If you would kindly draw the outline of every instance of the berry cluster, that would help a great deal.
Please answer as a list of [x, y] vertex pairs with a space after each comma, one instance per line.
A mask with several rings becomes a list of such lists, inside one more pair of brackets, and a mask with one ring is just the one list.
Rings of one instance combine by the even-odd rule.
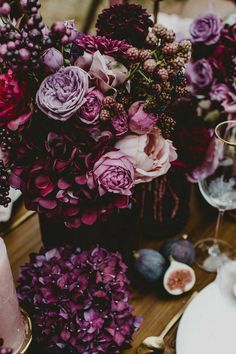
[[7, 207], [11, 200], [9, 196], [9, 192], [10, 188], [8, 179], [9, 175], [6, 169], [2, 160], [0, 160], [0, 205]]
[[[187, 39], [179, 43], [175, 41], [175, 33], [171, 30], [167, 29], [161, 25], [155, 25], [150, 30], [146, 39], [146, 48], [140, 49], [133, 47], [129, 48], [126, 53], [127, 60], [131, 62], [130, 72], [132, 73], [135, 84], [132, 89], [138, 98], [145, 101], [144, 107], [147, 112], [159, 113], [163, 113], [172, 100], [177, 97], [187, 95], [186, 85], [186, 81], [184, 77], [184, 69], [191, 55], [191, 44]], [[170, 130], [167, 126], [166, 130], [168, 135]], [[167, 122], [166, 118], [163, 122]]]
[[4, 68], [6, 69], [10, 68], [14, 71], [21, 71], [19, 70], [27, 71], [39, 68], [39, 63], [40, 53], [42, 49], [43, 37], [43, 33], [42, 31], [45, 26], [42, 20], [42, 17], [39, 12], [41, 6], [39, 0], [20, 0], [19, 6], [23, 16], [17, 28], [7, 17], [11, 12], [11, 5], [6, 2], [4, 4], [8, 11], [0, 11], [2, 17], [3, 23], [0, 27], [0, 57]]
[[0, 143], [1, 149], [4, 153], [12, 151], [13, 147], [17, 144], [19, 140], [19, 136], [18, 133], [8, 129], [9, 128], [1, 128], [0, 131]]

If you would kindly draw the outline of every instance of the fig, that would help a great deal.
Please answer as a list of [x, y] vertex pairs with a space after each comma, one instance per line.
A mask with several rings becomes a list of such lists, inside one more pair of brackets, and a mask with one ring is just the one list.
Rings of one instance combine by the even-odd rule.
[[183, 263], [177, 261], [172, 258], [171, 261], [170, 265], [166, 272], [164, 276], [163, 284], [165, 289], [169, 294], [174, 295], [180, 295], [191, 290], [195, 284], [196, 280], [196, 278], [194, 270], [189, 266]]
[[187, 239], [187, 235], [183, 235], [181, 239], [176, 239], [165, 241], [160, 250], [160, 252], [164, 257], [168, 258], [171, 256], [177, 261], [190, 265], [194, 264], [196, 254], [195, 249], [192, 243]]
[[150, 249], [142, 249], [138, 251], [137, 250], [134, 254], [135, 260], [135, 267], [141, 276], [145, 279], [147, 283], [151, 284], [155, 283], [164, 275], [167, 268], [167, 263], [164, 257], [157, 251]]

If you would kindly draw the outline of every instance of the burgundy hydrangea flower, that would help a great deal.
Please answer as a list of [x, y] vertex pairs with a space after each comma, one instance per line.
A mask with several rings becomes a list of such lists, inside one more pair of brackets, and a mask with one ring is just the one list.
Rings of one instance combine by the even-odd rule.
[[109, 215], [119, 208], [126, 208], [130, 201], [130, 196], [123, 194], [107, 193], [103, 196], [98, 198], [98, 193], [97, 189], [91, 190], [87, 184], [86, 176], [87, 172], [93, 170], [94, 165], [102, 156], [111, 151], [112, 143], [114, 136], [111, 131], [101, 132], [99, 129], [92, 132], [85, 124], [84, 127], [67, 124], [63, 126], [64, 130], [57, 131], [50, 130], [50, 126], [44, 117], [38, 116], [33, 122], [22, 138], [22, 143], [16, 152], [15, 161], [15, 166], [10, 177], [10, 183], [13, 188], [20, 189], [23, 193], [27, 208], [43, 214], [50, 218], [55, 218], [64, 220], [65, 225], [70, 228], [79, 228], [81, 224], [90, 225], [94, 224], [97, 220], [106, 220]]
[[83, 251], [65, 246], [48, 251], [43, 250], [38, 254], [31, 255], [30, 262], [21, 268], [18, 290], [18, 296], [21, 304], [28, 312], [34, 322], [33, 335], [36, 341], [42, 346], [50, 349], [50, 353], [98, 353], [118, 354], [129, 345], [135, 331], [139, 328], [141, 321], [132, 315], [132, 309], [129, 303], [131, 295], [129, 288], [129, 283], [126, 273], [127, 269], [119, 253], [111, 253], [99, 247], [94, 248], [89, 251]]
[[222, 30], [221, 35], [221, 39], [229, 45], [235, 48], [236, 42], [236, 23], [235, 23], [231, 25], [227, 24], [226, 23]]
[[124, 40], [130, 44], [139, 47], [143, 47], [149, 28], [153, 26], [153, 22], [150, 17], [152, 16], [144, 9], [140, 5], [132, 4], [126, 4], [121, 4], [115, 5], [105, 10], [99, 15], [98, 20], [96, 25], [97, 29], [97, 34], [108, 38]]
[[76, 45], [87, 52], [91, 54], [95, 53], [97, 50], [101, 52], [100, 53], [104, 55], [108, 55], [118, 59], [122, 56], [123, 57], [126, 52], [131, 46], [128, 44], [123, 40], [110, 39], [103, 36], [86, 35], [81, 38], [77, 39], [74, 44]]
[[195, 125], [191, 126], [191, 130], [187, 128], [181, 128], [176, 132], [174, 142], [177, 147], [178, 151], [178, 159], [172, 164], [175, 166], [182, 167], [186, 173], [191, 173], [193, 170], [202, 165], [212, 138], [212, 131], [199, 125]]

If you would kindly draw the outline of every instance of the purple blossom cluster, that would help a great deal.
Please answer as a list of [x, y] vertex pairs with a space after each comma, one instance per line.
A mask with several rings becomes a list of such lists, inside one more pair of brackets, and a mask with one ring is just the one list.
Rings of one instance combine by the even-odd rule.
[[[96, 36], [82, 34], [77, 31], [73, 21], [55, 22], [50, 30], [45, 26], [39, 12], [40, 4], [37, 0], [19, 2], [22, 18], [17, 29], [12, 21], [8, 32], [0, 26], [0, 53], [7, 49], [0, 64], [4, 73], [0, 82], [1, 109], [0, 118], [0, 128], [14, 130], [20, 136], [9, 158], [11, 173], [9, 179], [11, 186], [21, 190], [27, 207], [52, 218], [61, 219], [68, 228], [78, 228], [82, 225], [91, 225], [99, 221], [105, 221], [111, 213], [121, 208], [127, 208], [134, 200], [134, 189], [137, 184], [149, 182], [167, 173], [177, 156], [176, 150], [170, 138], [176, 122], [166, 114], [167, 108], [173, 100], [187, 94], [184, 70], [190, 56], [191, 45], [189, 41], [176, 42], [174, 32], [160, 25], [154, 25], [148, 13], [140, 5], [126, 4], [115, 5], [100, 14], [97, 25], [98, 32]], [[24, 62], [19, 56], [19, 49], [30, 51]], [[121, 31], [115, 26], [109, 24], [109, 18], [116, 23], [118, 14]], [[4, 130], [4, 144], [9, 141], [10, 134]], [[13, 48], [10, 38], [17, 40], [17, 46]], [[31, 42], [32, 32], [36, 33], [36, 26], [38, 35]], [[27, 32], [23, 39], [15, 33]], [[34, 49], [37, 45], [37, 57]]]
[[43, 250], [39, 253], [31, 255], [30, 262], [21, 268], [18, 290], [18, 297], [22, 306], [27, 310], [33, 321], [33, 338], [44, 347], [50, 349], [50, 353], [83, 353], [94, 354], [107, 353], [112, 354], [119, 353], [129, 345], [133, 335], [140, 325], [141, 319], [132, 315], [132, 309], [129, 304], [130, 298], [129, 282], [126, 275], [127, 267], [123, 262], [120, 253], [110, 253], [104, 249], [96, 247], [88, 251], [66, 247], [61, 247], [47, 251]]
[[204, 13], [197, 18], [193, 22], [190, 29], [190, 36], [193, 50], [191, 60], [187, 67], [186, 72], [192, 95], [185, 99], [181, 99], [176, 101], [172, 108], [174, 111], [177, 122], [174, 143], [178, 150], [178, 159], [174, 164], [186, 173], [187, 177], [190, 182], [197, 182], [212, 173], [212, 168], [218, 160], [221, 149], [221, 147], [214, 138], [214, 127], [222, 120], [231, 119], [235, 119], [236, 115], [236, 17], [234, 16], [224, 22], [216, 15], [211, 13]]
[[232, 117], [236, 114], [236, 26], [236, 22], [232, 23], [224, 23], [217, 15], [209, 13], [204, 13], [194, 20], [191, 26], [191, 40], [193, 44], [193, 53], [192, 60], [188, 66], [186, 72], [193, 94], [202, 95], [207, 99], [216, 102], [221, 106], [221, 110]]

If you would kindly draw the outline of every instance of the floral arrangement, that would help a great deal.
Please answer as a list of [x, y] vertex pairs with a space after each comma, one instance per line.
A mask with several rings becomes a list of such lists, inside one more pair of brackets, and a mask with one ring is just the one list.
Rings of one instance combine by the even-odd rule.
[[0, 338], [0, 354], [12, 354], [13, 352], [13, 350], [9, 348], [6, 348], [2, 345], [4, 345], [4, 343], [3, 339]]
[[175, 117], [177, 121], [176, 134], [174, 141], [178, 149], [179, 158], [176, 164], [182, 167], [187, 174], [188, 178], [191, 182], [196, 182], [200, 179], [206, 177], [211, 171], [212, 161], [217, 160], [217, 155], [218, 147], [212, 139], [214, 127], [222, 120], [235, 118], [236, 110], [236, 67], [235, 63], [236, 57], [236, 20], [234, 16], [223, 22], [217, 15], [210, 13], [204, 13], [194, 20], [190, 29], [190, 34], [192, 45], [192, 58], [186, 69], [186, 74], [192, 95], [186, 98], [178, 100], [172, 107], [175, 113]]
[[130, 297], [129, 282], [126, 275], [127, 267], [118, 253], [109, 253], [104, 249], [97, 247], [87, 251], [65, 247], [62, 247], [48, 251], [43, 250], [39, 253], [31, 255], [30, 262], [21, 268], [19, 280], [18, 295], [21, 304], [27, 310], [33, 321], [33, 338], [52, 353], [102, 353], [119, 353], [129, 345], [134, 333], [139, 327], [141, 320], [132, 315], [132, 309], [129, 303]]
[[149, 14], [139, 5], [120, 4], [104, 10], [99, 16], [97, 23], [97, 35], [85, 35], [77, 31], [73, 21], [55, 22], [50, 29], [46, 27], [39, 12], [40, 2], [35, 0], [4, 1], [0, 8], [3, 23], [0, 27], [0, 65], [1, 69], [0, 82], [0, 144], [5, 155], [0, 170], [1, 187], [0, 204], [8, 205], [8, 180], [11, 186], [22, 191], [27, 208], [43, 213], [48, 217], [61, 218], [68, 228], [79, 228], [81, 224], [90, 225], [99, 220], [106, 220], [109, 214], [120, 208], [127, 208], [134, 200], [134, 188], [137, 184], [149, 182], [167, 173], [172, 163], [177, 157], [175, 149], [169, 139], [176, 123], [166, 112], [170, 103], [178, 97], [186, 95], [184, 72], [185, 66], [190, 57], [191, 43], [186, 40], [177, 44], [174, 32], [152, 22]]

